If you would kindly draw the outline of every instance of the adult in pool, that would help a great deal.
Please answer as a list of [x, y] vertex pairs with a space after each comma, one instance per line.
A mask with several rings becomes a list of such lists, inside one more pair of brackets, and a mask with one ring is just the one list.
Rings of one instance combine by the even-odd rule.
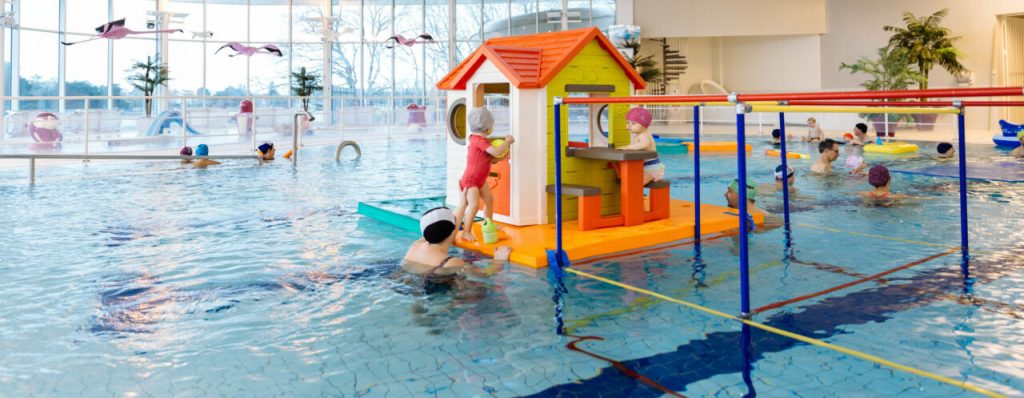
[[461, 258], [449, 254], [456, 235], [456, 219], [451, 210], [445, 207], [439, 207], [427, 211], [420, 220], [421, 238], [412, 244], [403, 259], [402, 269], [407, 273], [422, 276], [428, 278], [449, 278], [464, 274], [488, 276], [498, 272], [508, 260], [511, 250], [508, 246], [500, 246], [495, 249], [494, 259], [489, 266], [483, 269], [478, 269]]
[[832, 174], [832, 162], [836, 160], [839, 156], [839, 143], [831, 139], [825, 139], [819, 143], [818, 148], [820, 155], [818, 159], [811, 165], [811, 172], [814, 174], [826, 176]]

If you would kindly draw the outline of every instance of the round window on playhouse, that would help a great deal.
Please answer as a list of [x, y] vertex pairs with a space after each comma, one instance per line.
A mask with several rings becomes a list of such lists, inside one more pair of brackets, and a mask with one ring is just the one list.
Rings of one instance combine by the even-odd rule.
[[467, 116], [467, 111], [466, 100], [463, 98], [453, 102], [448, 111], [448, 132], [452, 139], [458, 144], [465, 145], [465, 140], [467, 136], [466, 120]]

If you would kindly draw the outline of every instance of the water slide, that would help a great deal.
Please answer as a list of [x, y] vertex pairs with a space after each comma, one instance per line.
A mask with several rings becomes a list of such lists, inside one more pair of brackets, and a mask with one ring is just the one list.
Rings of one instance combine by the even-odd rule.
[[[180, 128], [184, 124], [182, 119], [181, 112], [176, 110], [167, 110], [158, 115], [147, 131], [147, 136], [160, 136], [164, 129], [168, 129], [173, 124]], [[185, 128], [189, 135], [199, 135], [200, 133], [189, 126], [185, 124]]]

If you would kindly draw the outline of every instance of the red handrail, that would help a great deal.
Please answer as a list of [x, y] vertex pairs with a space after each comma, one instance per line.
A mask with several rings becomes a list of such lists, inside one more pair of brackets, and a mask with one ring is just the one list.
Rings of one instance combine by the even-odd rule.
[[[966, 88], [910, 90], [872, 91], [818, 92], [741, 94], [735, 94], [735, 100], [739, 102], [758, 101], [834, 100], [866, 100], [879, 99], [884, 100], [914, 98], [946, 98], [979, 97], [1020, 96], [1024, 95], [1024, 87], [991, 87], [987, 88]], [[654, 96], [604, 97], [567, 97], [561, 100], [566, 104], [642, 103], [657, 103], [720, 102], [729, 101], [731, 95], [719, 94], [717, 95]]]

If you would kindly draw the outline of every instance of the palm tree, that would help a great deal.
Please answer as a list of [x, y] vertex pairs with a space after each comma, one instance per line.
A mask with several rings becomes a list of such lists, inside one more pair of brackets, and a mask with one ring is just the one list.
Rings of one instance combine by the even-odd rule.
[[[919, 85], [926, 82], [927, 78], [921, 73], [912, 68], [912, 62], [906, 49], [889, 46], [877, 49], [878, 59], [873, 59], [866, 57], [861, 57], [853, 64], [841, 63], [839, 70], [849, 70], [851, 74], [861, 73], [869, 75], [870, 79], [863, 82], [861, 86], [871, 91], [886, 90], [903, 90], [915, 83]], [[876, 130], [882, 131], [878, 127], [880, 121], [884, 124], [884, 114], [871, 113], [859, 115], [876, 123]], [[909, 115], [903, 114], [889, 114], [888, 119], [889, 123], [896, 123], [900, 121], [911, 121], [915, 120]]]
[[162, 85], [170, 80], [167, 68], [161, 65], [159, 58], [155, 58], [148, 56], [146, 62], [136, 61], [129, 70], [138, 72], [127, 78], [131, 86], [142, 92], [145, 97], [144, 102], [144, 106], [145, 114], [147, 118], [151, 117], [152, 105], [152, 99], [151, 97], [157, 86]]
[[952, 74], [964, 73], [968, 69], [959, 62], [963, 57], [962, 53], [954, 47], [954, 43], [960, 37], [952, 37], [949, 29], [939, 25], [948, 13], [949, 9], [943, 9], [921, 19], [908, 11], [903, 14], [904, 27], [894, 26], [884, 26], [885, 31], [895, 33], [890, 37], [889, 46], [906, 50], [910, 61], [917, 66], [924, 79], [918, 82], [919, 89], [927, 89], [930, 70], [937, 64]]

